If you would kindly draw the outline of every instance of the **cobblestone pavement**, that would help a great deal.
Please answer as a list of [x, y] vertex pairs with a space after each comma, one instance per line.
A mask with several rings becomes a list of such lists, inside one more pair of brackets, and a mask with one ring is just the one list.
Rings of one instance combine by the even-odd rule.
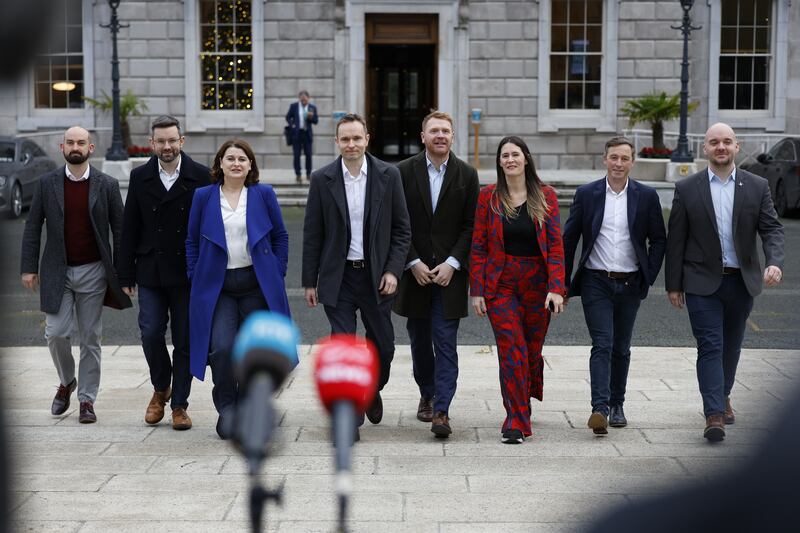
[[[732, 399], [738, 419], [723, 443], [712, 445], [702, 439], [703, 420], [694, 367], [695, 349], [634, 347], [626, 406], [629, 426], [597, 438], [586, 426], [589, 410], [588, 347], [546, 346], [545, 402], [534, 404], [534, 436], [518, 447], [499, 443], [503, 410], [499, 392], [496, 354], [490, 346], [462, 346], [458, 390], [451, 411], [454, 434], [447, 440], [435, 440], [427, 425], [415, 420], [418, 395], [412, 377], [408, 346], [399, 346], [384, 398], [384, 421], [377, 426], [366, 424], [354, 449], [354, 495], [350, 515], [353, 532], [461, 533], [507, 531], [555, 532], [579, 530], [610, 510], [684, 484], [697, 484], [756, 453], [787, 393], [798, 386], [800, 350], [744, 350]], [[97, 425], [79, 425], [76, 397], [65, 416], [52, 417], [48, 411], [57, 379], [45, 347], [4, 348], [0, 360], [7, 432], [14, 455], [13, 505], [17, 530], [79, 533], [119, 531], [224, 532], [247, 531], [248, 482], [244, 462], [230, 445], [216, 437], [210, 383], [195, 381], [189, 411], [195, 427], [187, 432], [173, 431], [166, 420], [153, 428], [142, 421], [151, 392], [146, 365], [139, 346], [105, 346], [101, 387], [96, 405]], [[270, 487], [285, 484], [283, 507], [267, 506], [267, 532], [330, 532], [336, 524], [329, 422], [319, 406], [310, 374], [312, 358], [306, 345], [300, 366], [284, 385], [276, 402], [280, 418], [273, 455], [265, 462], [263, 479]]]

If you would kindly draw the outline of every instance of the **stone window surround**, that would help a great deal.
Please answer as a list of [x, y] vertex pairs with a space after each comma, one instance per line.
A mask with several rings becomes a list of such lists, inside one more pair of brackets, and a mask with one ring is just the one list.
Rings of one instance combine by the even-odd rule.
[[[56, 129], [67, 128], [77, 123], [89, 129], [95, 129], [95, 113], [93, 108], [87, 105], [82, 108], [57, 108], [53, 109], [35, 108], [34, 83], [34, 73], [32, 69], [27, 76], [23, 76], [17, 87], [17, 131], [33, 131], [41, 129]], [[94, 0], [82, 0], [83, 49], [84, 71], [84, 96], [95, 96], [94, 69], [94, 27], [95, 23], [93, 15]]]
[[400, 3], [395, 0], [344, 0], [344, 30], [337, 30], [334, 45], [337, 52], [335, 79], [336, 92], [335, 97], [335, 108], [363, 114], [366, 108], [365, 94], [366, 80], [366, 48], [365, 15], [369, 13], [392, 13], [405, 14], [409, 12], [409, 6], [413, 6], [413, 13], [438, 14], [438, 24], [437, 101], [439, 110], [450, 113], [455, 121], [455, 134], [452, 151], [464, 157], [468, 152], [469, 131], [468, 126], [468, 58], [469, 52], [466, 28], [461, 25], [458, 0], [405, 0]]
[[186, 68], [185, 75], [185, 94], [186, 98], [184, 127], [187, 132], [205, 132], [209, 130], [235, 130], [250, 133], [263, 133], [265, 129], [265, 83], [264, 60], [264, 4], [266, 0], [252, 0], [251, 10], [252, 26], [252, 53], [253, 105], [251, 110], [203, 110], [201, 106], [200, 61], [200, 41], [199, 0], [184, 0], [184, 52]]
[[744, 111], [719, 109], [719, 61], [721, 45], [721, 0], [707, 0], [710, 10], [709, 27], [714, 29], [709, 36], [709, 62], [708, 123], [712, 124], [722, 120], [735, 128], [753, 128], [781, 132], [786, 130], [786, 93], [777, 91], [776, 87], [787, 87], [788, 55], [788, 8], [791, 0], [773, 0], [773, 12], [777, 27], [773, 27], [773, 61], [771, 67], [769, 106], [767, 110]]
[[538, 132], [556, 132], [562, 129], [590, 129], [600, 132], [617, 132], [617, 76], [619, 0], [604, 0], [603, 29], [603, 57], [601, 65], [601, 109], [591, 110], [568, 110], [550, 109], [550, 59], [551, 37], [551, 0], [539, 0], [538, 79]]

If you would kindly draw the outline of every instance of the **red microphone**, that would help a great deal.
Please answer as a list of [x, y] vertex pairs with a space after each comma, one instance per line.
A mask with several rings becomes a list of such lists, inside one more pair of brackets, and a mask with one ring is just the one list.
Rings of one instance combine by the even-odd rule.
[[332, 417], [333, 433], [334, 437], [336, 474], [336, 490], [339, 501], [339, 531], [346, 531], [346, 514], [348, 497], [352, 490], [352, 483], [350, 475], [350, 455], [356, 432], [356, 418], [363, 414], [372, 401], [376, 391], [379, 364], [374, 346], [365, 339], [350, 335], [337, 334], [320, 341], [316, 356], [314, 376], [321, 402]]

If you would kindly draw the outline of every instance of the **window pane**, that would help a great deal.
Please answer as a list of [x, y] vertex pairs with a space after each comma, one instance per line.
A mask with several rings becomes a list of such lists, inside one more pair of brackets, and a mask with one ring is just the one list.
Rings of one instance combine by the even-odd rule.
[[585, 25], [569, 25], [568, 35], [570, 50], [573, 52], [586, 50], [585, 39]]
[[588, 26], [587, 29], [588, 51], [595, 52], [602, 52], [602, 26]]
[[734, 109], [734, 84], [730, 83], [721, 83], [719, 89], [719, 109]]
[[753, 28], [747, 27], [739, 27], [738, 38], [738, 53], [752, 53], [754, 49], [754, 32]]
[[216, 30], [218, 35], [217, 43], [219, 52], [235, 52], [235, 33], [234, 26], [230, 25], [219, 25]]
[[602, 0], [589, 0], [587, 4], [587, 22], [591, 24], [602, 24], [603, 20], [603, 4]]
[[602, 56], [598, 55], [592, 55], [588, 56], [585, 56], [586, 58], [588, 68], [585, 77], [586, 81], [601, 81], [601, 70]]
[[251, 86], [243, 84], [238, 84], [236, 88], [236, 92], [237, 108], [246, 110], [252, 108], [252, 102], [253, 90]]
[[240, 52], [252, 52], [252, 33], [250, 25], [237, 25], [236, 46], [236, 50]]
[[64, 1], [66, 13], [65, 22], [70, 25], [82, 25], [82, 0], [66, 0]]
[[78, 53], [82, 52], [82, 44], [83, 34], [82, 27], [78, 26], [74, 26], [67, 29], [67, 51], [71, 53]]
[[219, 84], [219, 108], [221, 109], [236, 110], [235, 85], [231, 83], [232, 84]]
[[736, 26], [738, 22], [738, 8], [737, 4], [735, 0], [731, 1], [721, 2], [722, 14], [722, 26]]
[[742, 110], [747, 110], [751, 109], [752, 99], [752, 92], [751, 85], [747, 84], [736, 84], [735, 105], [735, 109]]
[[550, 109], [562, 109], [566, 108], [566, 84], [562, 83], [550, 83]]
[[[739, 0], [739, 25], [754, 25], [755, 23], [756, 0]], [[727, 0], [729, 1], [724, 3], [731, 3], [735, 5], [736, 1]]]
[[768, 95], [769, 97], [768, 85], [765, 83], [754, 83], [753, 86], [753, 100], [752, 109], [757, 110], [763, 110], [768, 109]]
[[217, 50], [218, 43], [217, 42], [218, 37], [216, 31], [215, 27], [212, 25], [201, 25], [201, 51], [206, 52], [213, 52]]
[[200, 0], [200, 22], [214, 24], [216, 21], [216, 8], [214, 0]]
[[48, 82], [44, 83], [35, 83], [35, 104], [37, 108], [51, 108], [51, 84]]
[[600, 83], [586, 83], [585, 86], [585, 100], [584, 104], [586, 109], [599, 109], [601, 106], [601, 88]]
[[252, 79], [252, 56], [241, 56], [237, 59], [236, 70], [236, 77], [237, 81], [248, 81]]
[[737, 44], [737, 33], [735, 25], [734, 27], [722, 27], [720, 36], [721, 38], [720, 47], [722, 53], [736, 53]]
[[566, 71], [567, 57], [554, 55], [555, 56], [551, 56], [550, 75], [551, 81], [562, 81], [566, 79]]
[[216, 7], [217, 23], [222, 24], [230, 24], [234, 22], [234, 5], [232, 2], [230, 3], [223, 0], [216, 2]]
[[720, 60], [719, 80], [722, 82], [732, 82], [736, 80], [735, 73], [735, 57], [721, 57]]
[[754, 63], [754, 81], [763, 82], [769, 81], [769, 58], [765, 57], [756, 57], [753, 59]]
[[756, 24], [761, 25], [769, 25], [772, 14], [771, 15], [772, 7], [772, 0], [757, 0], [756, 5]]
[[770, 40], [770, 29], [767, 25], [767, 27], [760, 27], [755, 29], [755, 53], [769, 53], [771, 45]]
[[216, 90], [216, 84], [205, 83], [201, 85], [202, 93], [202, 109], [217, 109]]
[[736, 79], [737, 82], [748, 82], [753, 80], [752, 70], [753, 66], [753, 57], [741, 57], [741, 56], [737, 58]]
[[85, 85], [81, 82], [75, 82], [75, 88], [67, 92], [68, 104], [68, 108], [83, 108], [83, 98], [84, 94], [83, 85]]
[[250, 2], [237, 2], [236, 11], [235, 15], [237, 23], [248, 23], [252, 22], [251, 9]]
[[551, 51], [556, 52], [567, 52], [567, 26], [561, 25], [553, 25], [551, 33]]
[[580, 83], [571, 83], [567, 85], [567, 109], [582, 109], [583, 107], [584, 96], [583, 95], [583, 85]]
[[568, 19], [567, 12], [567, 8], [568, 0], [552, 0], [552, 22], [555, 24], [563, 24], [567, 23]]

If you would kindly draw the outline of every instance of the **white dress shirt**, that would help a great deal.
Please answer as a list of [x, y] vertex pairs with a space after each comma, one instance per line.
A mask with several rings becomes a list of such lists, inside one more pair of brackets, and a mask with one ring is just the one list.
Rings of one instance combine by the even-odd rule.
[[304, 105], [298, 101], [298, 112], [299, 116], [298, 127], [302, 130], [306, 129], [306, 119], [308, 111], [308, 105]]
[[90, 172], [90, 167], [88, 164], [83, 174], [79, 177], [75, 176], [70, 172], [69, 167], [65, 165], [65, 169], [66, 177], [70, 180], [74, 182], [78, 182], [83, 181], [89, 178]]
[[231, 207], [221, 189], [220, 190], [220, 204], [228, 254], [227, 269], [231, 269], [247, 267], [252, 265], [252, 261], [249, 250], [246, 223], [247, 201], [247, 189], [246, 187], [241, 191], [238, 203], [235, 210]]
[[736, 171], [735, 166], [730, 176], [723, 184], [720, 177], [716, 175], [708, 168], [709, 185], [715, 214], [723, 260], [723, 267], [739, 268], [740, 265], [733, 241], [733, 208], [736, 183]]
[[181, 158], [178, 154], [178, 162], [174, 173], [170, 174], [164, 169], [160, 160], [158, 160], [159, 173], [159, 177], [166, 190], [169, 191], [172, 185], [176, 182], [180, 174]]
[[364, 252], [363, 238], [365, 206], [367, 186], [367, 162], [365, 157], [358, 175], [354, 177], [349, 172], [343, 160], [342, 161], [342, 169], [350, 222], [350, 227], [351, 233], [347, 259], [353, 261], [365, 259]]
[[627, 191], [629, 182], [626, 182], [625, 187], [618, 193], [614, 192], [606, 179], [605, 202], [603, 220], [601, 226], [586, 264], [587, 268], [615, 272], [634, 272], [638, 270], [638, 263], [629, 232], [628, 209], [627, 204], [628, 200]]
[[[443, 184], [443, 182], [449, 160], [449, 156], [442, 164], [438, 170], [429, 158], [426, 151], [426, 164], [429, 180], [429, 186], [431, 197], [432, 212], [435, 213]], [[456, 270], [460, 270], [460, 262], [451, 255], [445, 261]], [[409, 269], [422, 260], [414, 259], [406, 264], [405, 269]]]

